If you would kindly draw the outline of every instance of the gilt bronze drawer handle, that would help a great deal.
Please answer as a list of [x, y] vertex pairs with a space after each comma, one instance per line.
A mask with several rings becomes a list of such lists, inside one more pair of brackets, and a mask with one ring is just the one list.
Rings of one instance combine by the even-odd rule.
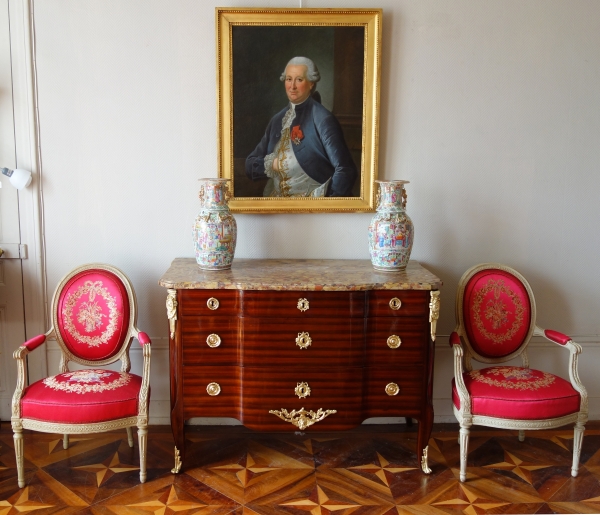
[[300, 332], [302, 333], [298, 333], [298, 335], [296, 339], [296, 343], [300, 348], [301, 349], [305, 349], [311, 346], [312, 340], [308, 332]]
[[309, 308], [309, 301], [305, 298], [300, 298], [299, 300], [298, 298], [297, 309], [300, 310], [302, 312], [307, 311]]
[[397, 395], [400, 391], [400, 387], [395, 383], [391, 382], [392, 383], [387, 384], [385, 388], [385, 391], [388, 396], [393, 396]]
[[214, 348], [218, 347], [221, 343], [221, 338], [216, 334], [211, 334], [207, 337], [206, 342], [209, 347]]
[[300, 399], [308, 397], [311, 393], [311, 389], [307, 382], [299, 382], [296, 387], [295, 389], [295, 393]]
[[401, 340], [399, 336], [395, 335], [392, 335], [388, 337], [387, 342], [388, 347], [392, 349], [396, 349], [400, 347], [401, 343]]
[[396, 297], [394, 297], [389, 301], [389, 305], [392, 310], [399, 310], [401, 306], [401, 300]]
[[280, 410], [270, 410], [269, 413], [277, 416], [281, 419], [292, 424], [302, 430], [303, 430], [317, 422], [321, 421], [326, 417], [331, 414], [337, 413], [337, 410], [324, 410], [320, 407], [315, 414], [312, 410], [307, 411], [303, 408], [289, 412], [285, 408]]
[[216, 298], [212, 297], [208, 299], [207, 304], [207, 305], [210, 310], [214, 310], [218, 309], [219, 305], [219, 301]]
[[221, 388], [219, 384], [215, 382], [212, 382], [208, 384], [206, 389], [208, 394], [211, 396], [216, 396], [220, 394], [221, 392]]

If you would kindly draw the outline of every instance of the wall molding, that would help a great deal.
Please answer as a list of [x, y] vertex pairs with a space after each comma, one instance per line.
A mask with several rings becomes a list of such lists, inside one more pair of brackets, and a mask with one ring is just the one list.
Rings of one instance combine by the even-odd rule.
[[[19, 214], [21, 242], [28, 246], [28, 258], [22, 260], [24, 305], [25, 311], [25, 334], [27, 339], [45, 333], [48, 315], [43, 220], [43, 206], [37, 96], [37, 82], [35, 60], [35, 36], [32, 0], [9, 0], [10, 38], [13, 90], [16, 158], [16, 166], [32, 171], [33, 180], [30, 186], [19, 191]], [[46, 355], [43, 351], [28, 356], [28, 370], [30, 382], [43, 378], [48, 374]]]
[[[456, 422], [452, 409], [449, 382], [448, 378], [452, 376], [452, 350], [448, 343], [449, 336], [443, 335], [436, 338], [436, 359], [434, 385], [434, 422], [441, 423]], [[168, 388], [153, 386], [150, 410], [150, 424], [159, 425], [170, 425], [170, 405]], [[154, 336], [152, 340], [152, 369], [156, 368], [158, 362], [163, 367], [168, 367], [168, 359], [169, 341], [168, 337]], [[561, 351], [561, 347], [542, 338], [534, 338], [530, 344], [530, 361], [534, 362], [539, 355], [545, 355], [547, 350]], [[588, 388], [589, 398], [589, 420], [600, 420], [600, 388], [595, 388], [591, 384]], [[586, 350], [600, 353], [600, 337], [587, 335], [573, 338]], [[190, 420], [189, 425], [231, 425], [240, 423], [232, 419], [200, 418]], [[50, 363], [58, 363], [58, 355], [60, 348], [57, 342], [51, 340], [46, 343]], [[134, 340], [130, 352], [133, 367], [140, 366], [142, 359], [142, 349]], [[392, 424], [403, 423], [404, 419], [400, 417], [383, 418], [368, 419], [365, 423], [387, 423]], [[435, 393], [435, 389], [444, 389], [444, 394]], [[151, 380], [158, 378], [151, 373]], [[447, 383], [447, 388], [439, 382]]]

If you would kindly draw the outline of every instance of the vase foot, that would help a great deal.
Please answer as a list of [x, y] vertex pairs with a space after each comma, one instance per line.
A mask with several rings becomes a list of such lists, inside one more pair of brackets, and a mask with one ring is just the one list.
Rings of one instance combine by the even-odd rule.
[[198, 264], [198, 266], [201, 270], [214, 271], [226, 270], [231, 269], [231, 265], [224, 266], [218, 267], [209, 267]]
[[401, 267], [395, 267], [391, 268], [378, 267], [373, 265], [373, 267], [376, 271], [391, 272], [403, 271], [406, 269], [406, 265], [405, 265]]

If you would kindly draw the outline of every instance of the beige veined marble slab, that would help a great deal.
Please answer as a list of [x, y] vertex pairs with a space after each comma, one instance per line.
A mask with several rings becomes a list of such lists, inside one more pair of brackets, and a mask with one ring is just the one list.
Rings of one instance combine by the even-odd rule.
[[212, 271], [200, 270], [194, 258], [176, 258], [159, 281], [160, 286], [173, 289], [221, 289], [266, 290], [323, 291], [398, 290], [438, 290], [442, 285], [442, 280], [414, 261], [410, 261], [405, 271], [383, 272], [374, 270], [369, 260], [261, 259], [235, 259], [230, 270]]

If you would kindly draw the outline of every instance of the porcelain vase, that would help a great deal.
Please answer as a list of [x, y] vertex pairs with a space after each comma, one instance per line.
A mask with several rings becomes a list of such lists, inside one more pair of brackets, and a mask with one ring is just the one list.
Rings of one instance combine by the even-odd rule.
[[237, 235], [237, 224], [229, 209], [228, 202], [230, 197], [228, 185], [228, 179], [207, 178], [209, 179], [200, 179], [200, 187], [199, 196], [201, 208], [193, 226], [193, 236], [196, 260], [199, 267], [205, 270], [222, 270], [230, 268], [234, 257]]
[[376, 213], [372, 219], [368, 230], [369, 248], [372, 264], [376, 270], [389, 271], [404, 270], [408, 264], [413, 244], [414, 230], [413, 223], [405, 211], [407, 195], [404, 186], [410, 181], [396, 180], [390, 181], [376, 181], [378, 187]]

